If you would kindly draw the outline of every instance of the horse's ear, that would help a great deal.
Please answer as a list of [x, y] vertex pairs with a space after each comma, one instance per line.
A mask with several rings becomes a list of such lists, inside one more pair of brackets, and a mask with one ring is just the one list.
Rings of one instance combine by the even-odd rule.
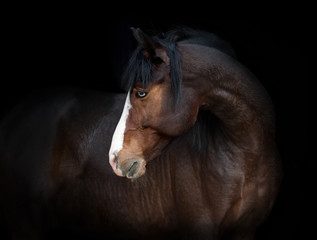
[[167, 56], [166, 49], [164, 46], [151, 37], [146, 34], [140, 29], [138, 28], [136, 29], [132, 27], [131, 29], [133, 33], [133, 35], [139, 44], [143, 46], [144, 47], [144, 51], [143, 52], [146, 57], [155, 63], [159, 62], [158, 57], [160, 59], [167, 64], [169, 64], [169, 57]]

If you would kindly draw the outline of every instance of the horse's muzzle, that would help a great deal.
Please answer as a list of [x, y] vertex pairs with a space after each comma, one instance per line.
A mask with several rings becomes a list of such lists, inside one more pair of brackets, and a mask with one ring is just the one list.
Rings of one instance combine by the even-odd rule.
[[146, 163], [144, 159], [140, 159], [134, 158], [121, 161], [119, 159], [117, 155], [113, 154], [109, 157], [109, 162], [115, 174], [121, 177], [126, 177], [131, 179], [140, 177], [141, 176], [145, 173], [146, 167], [145, 168]]

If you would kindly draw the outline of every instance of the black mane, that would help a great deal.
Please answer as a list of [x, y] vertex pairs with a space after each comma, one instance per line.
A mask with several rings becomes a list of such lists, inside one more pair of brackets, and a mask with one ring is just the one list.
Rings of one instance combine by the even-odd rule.
[[[170, 41], [173, 41], [173, 39], [177, 39], [177, 42], [188, 43], [200, 45], [205, 46], [216, 49], [234, 58], [236, 58], [236, 56], [235, 52], [230, 44], [226, 41], [220, 38], [216, 35], [212, 33], [201, 30], [195, 30], [191, 28], [179, 28], [169, 31], [166, 35], [166, 39], [170, 39]], [[161, 34], [164, 36], [166, 34]]]
[[[234, 58], [235, 58], [235, 53], [231, 47], [230, 44], [211, 33], [199, 30], [195, 30], [190, 28], [177, 28], [152, 37], [158, 42], [166, 48], [168, 57], [170, 58], [170, 73], [172, 88], [172, 92], [175, 98], [177, 104], [179, 97], [182, 79], [181, 58], [177, 48], [177, 43], [179, 42], [197, 44], [206, 46], [217, 49], [226, 54]], [[144, 50], [143, 46], [139, 45], [134, 52], [131, 57], [123, 77], [124, 86], [125, 90], [129, 90], [137, 83], [141, 84], [144, 88], [148, 87], [151, 82], [151, 75], [154, 63], [143, 55], [143, 50]]]

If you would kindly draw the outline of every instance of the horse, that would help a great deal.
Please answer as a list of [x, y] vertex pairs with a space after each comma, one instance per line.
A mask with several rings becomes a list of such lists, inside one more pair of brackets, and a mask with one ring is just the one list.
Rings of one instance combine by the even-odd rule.
[[1, 122], [0, 146], [1, 158], [0, 169], [1, 217], [11, 239], [67, 239], [73, 237], [83, 239], [253, 239], [257, 229], [269, 216], [279, 190], [281, 178], [281, 166], [275, 140], [274, 108], [269, 96], [259, 81], [249, 70], [236, 60], [235, 53], [229, 44], [212, 33], [188, 28], [179, 28], [161, 34], [150, 36], [139, 29], [131, 28], [138, 45], [130, 59], [124, 75], [126, 93], [111, 93], [83, 90], [61, 91], [56, 94], [44, 94], [34, 100], [25, 101]]

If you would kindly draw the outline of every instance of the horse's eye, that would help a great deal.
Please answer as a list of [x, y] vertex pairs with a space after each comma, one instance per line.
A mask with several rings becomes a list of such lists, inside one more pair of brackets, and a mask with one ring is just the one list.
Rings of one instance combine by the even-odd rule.
[[143, 98], [148, 94], [146, 92], [142, 91], [136, 91], [135, 96], [138, 98]]

